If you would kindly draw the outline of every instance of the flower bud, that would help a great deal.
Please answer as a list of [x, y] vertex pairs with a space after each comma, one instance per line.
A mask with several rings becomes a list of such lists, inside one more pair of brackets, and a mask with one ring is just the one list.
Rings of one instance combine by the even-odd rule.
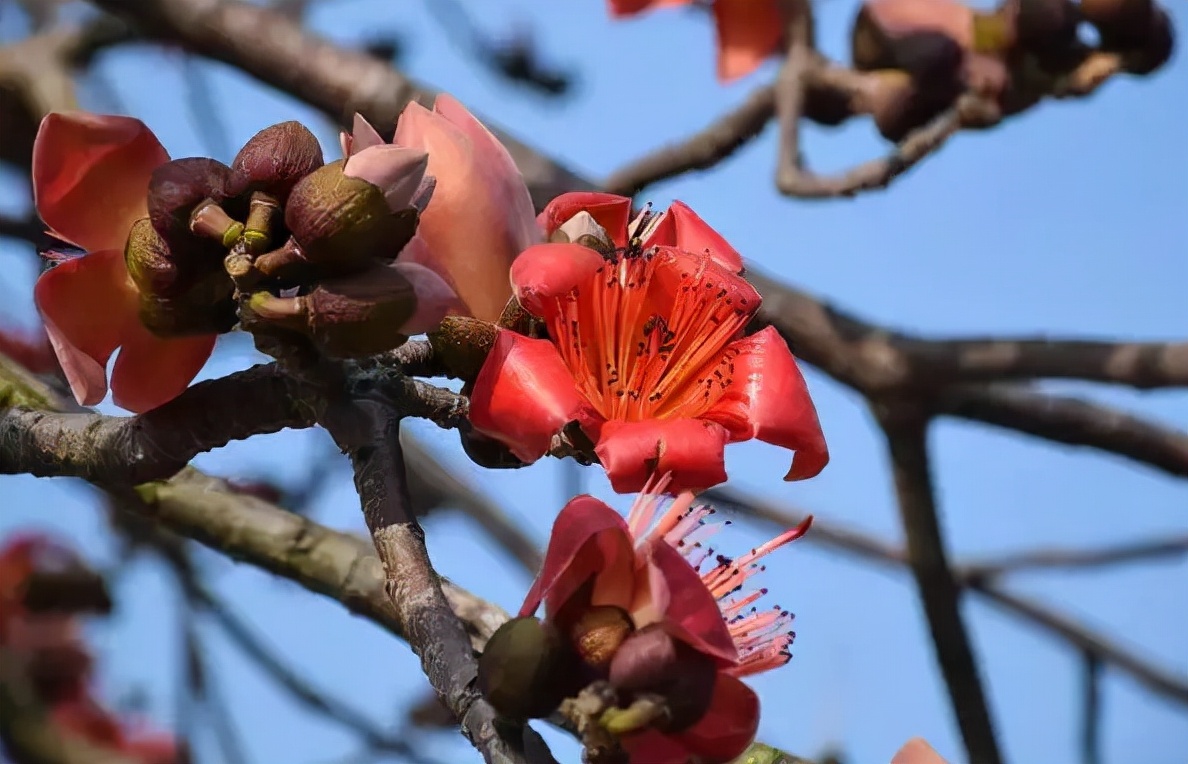
[[865, 71], [895, 69], [906, 72], [922, 83], [950, 83], [958, 76], [965, 52], [963, 41], [956, 36], [956, 30], [972, 23], [969, 9], [956, 2], [945, 1], [925, 4], [908, 0], [867, 0], [857, 15], [851, 33], [851, 54], [855, 68]]
[[501, 716], [518, 721], [549, 716], [566, 697], [577, 693], [582, 683], [575, 656], [569, 649], [563, 637], [552, 625], [531, 617], [511, 619], [502, 625], [488, 641], [479, 659], [478, 685], [485, 698]]
[[317, 139], [306, 127], [295, 121], [288, 121], [271, 126], [259, 132], [246, 143], [231, 163], [232, 180], [229, 190], [232, 197], [256, 191], [267, 192], [283, 204], [290, 191], [299, 180], [323, 165], [323, 154]]
[[[217, 243], [195, 235], [191, 227], [191, 216], [206, 203], [223, 201], [231, 173], [231, 169], [214, 159], [195, 157], [169, 161], [152, 172], [148, 190], [148, 213], [153, 226], [177, 254], [182, 250], [197, 250], [217, 253], [221, 248]], [[212, 257], [212, 264], [217, 266], [222, 258]]]
[[1153, 8], [1144, 28], [1129, 35], [1110, 36], [1102, 32], [1103, 46], [1107, 45], [1123, 52], [1123, 66], [1127, 72], [1138, 75], [1147, 75], [1164, 65], [1171, 57], [1175, 43], [1173, 26], [1169, 16], [1163, 8]]
[[1079, 16], [1077, 7], [1069, 0], [1008, 0], [1004, 13], [1013, 16], [1019, 47], [1046, 62], [1057, 63], [1068, 55], [1078, 42], [1077, 31]]
[[103, 577], [81, 564], [66, 569], [38, 571], [31, 573], [23, 587], [22, 606], [28, 611], [34, 613], [54, 612], [77, 613], [85, 612], [98, 613], [109, 613], [112, 607], [112, 602]]
[[496, 338], [497, 327], [487, 322], [472, 318], [460, 316], [447, 316], [436, 329], [428, 334], [435, 358], [439, 360], [449, 376], [471, 382], [476, 378]]
[[199, 279], [186, 291], [168, 296], [162, 296], [144, 292], [140, 294], [139, 315], [142, 324], [154, 334], [164, 338], [208, 334], [220, 334], [230, 331], [237, 322], [233, 292], [234, 286], [227, 274], [220, 270], [207, 274]]
[[610, 665], [609, 681], [620, 692], [650, 693], [664, 697], [669, 713], [667, 723], [658, 726], [664, 731], [679, 731], [696, 723], [707, 711], [711, 703], [717, 672], [714, 659], [699, 652], [668, 634], [661, 624], [653, 624], [637, 631], [626, 639], [618, 649]]
[[1155, 8], [1153, 0], [1080, 0], [1080, 13], [1083, 18], [1097, 27], [1104, 40], [1108, 37], [1142, 34]]
[[553, 243], [575, 243], [589, 248], [604, 254], [608, 254], [614, 251], [615, 245], [608, 233], [595, 219], [589, 212], [583, 210], [572, 217], [556, 229], [550, 237], [549, 241]]
[[590, 666], [600, 669], [608, 666], [619, 648], [635, 628], [630, 617], [623, 609], [613, 606], [593, 606], [584, 610], [570, 628], [570, 638], [574, 648], [583, 661]]
[[326, 274], [350, 273], [366, 267], [373, 258], [394, 259], [415, 234], [418, 216], [415, 209], [409, 208], [393, 213], [382, 189], [365, 180], [344, 174], [344, 162], [340, 160], [322, 167], [304, 178], [294, 187], [285, 210], [285, 223], [307, 259]]
[[182, 281], [181, 272], [168, 245], [153, 225], [150, 218], [142, 218], [132, 225], [125, 247], [125, 263], [129, 274], [141, 295], [165, 297], [183, 292], [186, 286]]
[[377, 265], [368, 270], [345, 277], [322, 280], [309, 294], [285, 298], [262, 292], [252, 295], [248, 307], [255, 317], [308, 335], [329, 355], [344, 358], [369, 356], [398, 347], [408, 339], [400, 331], [417, 310], [417, 295], [414, 285], [396, 267]]
[[871, 74], [865, 82], [858, 99], [861, 110], [871, 114], [878, 130], [888, 140], [897, 142], [942, 112], [947, 105], [942, 101], [929, 99], [926, 91], [917, 85], [908, 74], [895, 70], [882, 70]]

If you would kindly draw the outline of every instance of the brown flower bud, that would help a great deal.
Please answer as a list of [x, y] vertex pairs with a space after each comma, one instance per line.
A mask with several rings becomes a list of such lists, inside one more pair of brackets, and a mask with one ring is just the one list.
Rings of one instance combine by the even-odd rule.
[[533, 617], [511, 619], [501, 626], [487, 643], [479, 659], [478, 685], [485, 698], [503, 717], [518, 721], [549, 716], [566, 697], [581, 689], [581, 676], [576, 657], [568, 647], [564, 638], [554, 627]]
[[899, 142], [912, 131], [926, 124], [946, 108], [949, 104], [915, 82], [907, 73], [895, 70], [882, 70], [871, 74], [864, 82], [864, 88], [859, 94], [857, 100], [861, 111], [871, 114], [879, 131], [887, 140]]
[[344, 174], [341, 160], [322, 167], [304, 178], [294, 187], [285, 210], [285, 222], [307, 260], [317, 265], [320, 271], [328, 274], [353, 272], [365, 267], [375, 258], [394, 259], [415, 234], [418, 216], [414, 207], [392, 213], [382, 190], [366, 181]]
[[262, 292], [252, 295], [247, 307], [255, 317], [307, 335], [329, 355], [344, 358], [369, 356], [398, 347], [408, 339], [399, 330], [413, 314], [417, 306], [417, 297], [413, 286], [396, 268], [376, 263], [372, 268], [349, 276], [323, 280], [308, 294], [285, 298]]
[[142, 324], [156, 335], [163, 337], [173, 337], [224, 333], [230, 331], [238, 321], [233, 296], [233, 284], [225, 272], [219, 270], [207, 274], [192, 284], [188, 290], [168, 296], [163, 296], [142, 292], [140, 296], [139, 315]]
[[229, 190], [233, 197], [256, 191], [267, 192], [283, 204], [289, 192], [299, 180], [323, 165], [323, 154], [317, 139], [305, 126], [295, 121], [287, 121], [264, 129], [251, 138], [243, 147], [232, 162], [232, 180]]
[[1161, 8], [1153, 8], [1145, 28], [1133, 36], [1133, 44], [1123, 46], [1128, 40], [1121, 41], [1110, 39], [1103, 33], [1103, 44], [1110, 44], [1123, 51], [1123, 65], [1127, 72], [1138, 75], [1147, 75], [1162, 67], [1170, 59], [1174, 49], [1174, 29], [1169, 15]]
[[634, 630], [634, 626], [629, 615], [621, 608], [613, 606], [593, 606], [583, 610], [568, 631], [573, 647], [585, 663], [592, 667], [599, 669], [607, 667], [624, 641]]
[[450, 376], [470, 383], [477, 377], [496, 338], [497, 327], [493, 324], [473, 318], [461, 316], [447, 316], [435, 330], [428, 333], [428, 339], [433, 349], [435, 358], [440, 361]]
[[[513, 454], [508, 447], [499, 441], [477, 432], [458, 429], [459, 437], [464, 454], [476, 465], [489, 469], [518, 469], [528, 465]], [[463, 395], [468, 392], [464, 386]]]
[[30, 612], [95, 613], [105, 614], [111, 611], [112, 603], [104, 578], [81, 563], [64, 569], [36, 571], [29, 576], [23, 588], [21, 600], [22, 606]]
[[679, 731], [697, 722], [708, 709], [712, 698], [717, 672], [714, 660], [669, 635], [660, 624], [653, 624], [637, 631], [625, 640], [618, 649], [610, 665], [609, 681], [620, 692], [650, 693], [664, 697], [669, 711], [668, 722], [661, 727], [666, 731]]
[[1080, 13], [1083, 18], [1097, 27], [1104, 41], [1108, 38], [1142, 37], [1156, 6], [1151, 0], [1080, 0]]
[[129, 275], [141, 294], [158, 297], [166, 297], [184, 292], [188, 285], [183, 282], [181, 271], [168, 245], [153, 225], [150, 218], [142, 218], [132, 225], [125, 247], [125, 262]]
[[[191, 227], [191, 215], [208, 202], [221, 202], [225, 197], [231, 173], [231, 169], [216, 160], [200, 157], [172, 160], [153, 171], [148, 190], [148, 210], [153, 226], [177, 254], [183, 249], [188, 250], [194, 249], [218, 252], [221, 248], [218, 243], [194, 234]], [[214, 257], [212, 262], [216, 267], [222, 258]]]
[[971, 10], [951, 0], [922, 3], [917, 0], [868, 0], [859, 11], [851, 31], [851, 54], [855, 68], [866, 71], [895, 69], [906, 72], [921, 83], [950, 83], [958, 77], [972, 23]]
[[1077, 31], [1079, 13], [1076, 5], [1069, 0], [1008, 0], [1003, 12], [1013, 16], [1018, 45], [1022, 49], [1038, 57], [1045, 63], [1056, 63], [1069, 56], [1070, 51], [1078, 44]]

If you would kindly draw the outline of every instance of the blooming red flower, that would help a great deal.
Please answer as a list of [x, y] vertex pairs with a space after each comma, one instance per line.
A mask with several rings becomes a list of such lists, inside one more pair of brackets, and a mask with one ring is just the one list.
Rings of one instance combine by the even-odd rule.
[[[435, 180], [431, 199], [421, 214], [416, 235], [401, 253], [400, 263], [424, 265], [441, 276], [457, 293], [465, 314], [489, 321], [497, 320], [508, 301], [507, 271], [518, 254], [540, 239], [531, 198], [524, 179], [504, 146], [460, 102], [446, 94], [439, 94], [431, 111], [412, 101], [398, 119], [394, 143], [404, 147], [420, 149], [429, 154], [428, 174]], [[366, 120], [356, 115], [352, 134], [342, 134], [343, 152], [350, 156], [384, 141]]]
[[[785, 21], [777, 0], [713, 0], [712, 5], [716, 32], [718, 56], [717, 69], [719, 81], [730, 81], [749, 74], [780, 49], [783, 39]], [[632, 16], [655, 8], [688, 5], [694, 0], [609, 0], [611, 14], [616, 17]]]
[[700, 719], [681, 731], [665, 733], [650, 729], [625, 736], [622, 742], [634, 762], [653, 764], [685, 764], [693, 758], [706, 764], [729, 761], [741, 754], [754, 738], [759, 718], [759, 699], [739, 678], [778, 668], [790, 660], [792, 615], [787, 610], [754, 608], [767, 589], [739, 593], [749, 578], [764, 569], [759, 559], [805, 534], [813, 518], [733, 560], [715, 553], [703, 543], [724, 525], [706, 522], [715, 512], [711, 507], [693, 505], [693, 495], [687, 491], [663, 508], [667, 477], [650, 486], [636, 499], [626, 521], [608, 505], [588, 495], [572, 499], [556, 518], [542, 567], [518, 615], [531, 616], [543, 602], [547, 619], [563, 619], [559, 626], [564, 633], [590, 607], [614, 606], [627, 612], [636, 631], [659, 623], [667, 634], [713, 660], [717, 667], [708, 708]]
[[549, 450], [553, 436], [574, 420], [589, 437], [617, 492], [637, 491], [652, 474], [672, 473], [672, 490], [707, 488], [725, 480], [724, 444], [756, 438], [797, 451], [787, 481], [816, 476], [829, 460], [826, 444], [805, 382], [786, 343], [771, 326], [749, 337], [742, 334], [762, 302], [758, 292], [741, 276], [742, 262], [739, 254], [688, 207], [677, 201], [660, 217], [646, 213], [630, 223], [631, 199], [600, 193], [573, 193], [556, 198], [538, 218], [548, 234], [567, 229], [608, 237], [615, 250], [605, 254], [575, 243], [550, 243], [530, 247], [513, 263], [510, 281], [522, 307], [545, 322], [550, 339], [535, 339], [501, 329], [471, 392], [471, 421], [477, 430], [506, 444], [522, 461], [533, 462]]
[[81, 257], [66, 258], [40, 276], [33, 294], [56, 354], [77, 401], [84, 406], [98, 404], [107, 393], [106, 363], [120, 349], [110, 378], [115, 404], [137, 413], [151, 409], [179, 395], [202, 368], [214, 348], [215, 334], [164, 339], [151, 333], [139, 320], [139, 296], [125, 266], [124, 247], [132, 223], [147, 216], [147, 191], [152, 171], [169, 160], [168, 154], [150, 130], [136, 118], [78, 113], [51, 113], [42, 120], [34, 145], [32, 167], [33, 189], [37, 211], [55, 237], [89, 251]]

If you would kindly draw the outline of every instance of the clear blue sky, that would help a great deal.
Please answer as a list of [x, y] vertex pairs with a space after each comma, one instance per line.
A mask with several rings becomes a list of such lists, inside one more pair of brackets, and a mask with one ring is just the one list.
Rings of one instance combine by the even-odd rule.
[[[798, 202], [779, 197], [772, 188], [775, 135], [770, 129], [727, 164], [650, 190], [657, 206], [679, 197], [693, 206], [754, 264], [883, 324], [933, 334], [1051, 334], [1166, 339], [1188, 336], [1188, 150], [1184, 143], [1188, 65], [1181, 54], [1154, 79], [1117, 78], [1090, 100], [1049, 104], [990, 132], [963, 135], [888, 191], [850, 201]], [[602, 0], [469, 0], [467, 7], [492, 9], [483, 23], [493, 31], [531, 24], [551, 61], [581, 69], [580, 92], [565, 104], [542, 101], [498, 82], [453, 48], [421, 3], [325, 0], [309, 19], [317, 29], [347, 44], [390, 29], [409, 39], [408, 71], [593, 177], [706, 123], [774, 74], [774, 64], [730, 88], [714, 82], [711, 28], [699, 15], [668, 11], [624, 24], [609, 22]], [[839, 743], [854, 764], [881, 764], [911, 735], [924, 735], [954, 764], [964, 758], [912, 581], [798, 543], [773, 558], [765, 582], [798, 617], [793, 663], [754, 682], [765, 703], [760, 738], [808, 756]], [[1123, 461], [968, 424], [945, 422], [931, 436], [943, 523], [954, 558], [1046, 545], [1091, 545], [1188, 530], [1188, 485]], [[292, 662], [301, 664], [318, 685], [392, 724], [426, 685], [408, 648], [340, 607], [242, 565], [203, 553], [216, 585]], [[1058, 642], [972, 599], [965, 604], [1005, 752], [1017, 764], [1075, 764], [1079, 657]], [[824, 474], [808, 483], [782, 484], [787, 454], [760, 444], [735, 445], [728, 454], [731, 483], [891, 539], [901, 539], [881, 438], [860, 397], [810, 370], [810, 382], [834, 459]], [[1188, 564], [1180, 560], [1097, 574], [1033, 574], [1015, 581], [1017, 590], [1052, 603], [1182, 673], [1188, 671]], [[176, 591], [162, 566], [141, 560], [118, 581], [119, 615], [91, 630], [104, 658], [101, 685], [113, 697], [141, 687], [153, 718], [172, 725], [178, 665]], [[222, 693], [243, 730], [252, 763], [340, 761], [349, 737], [334, 726], [304, 714], [210, 630]], [[82, 97], [92, 110], [122, 110], [145, 119], [175, 156], [211, 153], [182, 102], [182, 58], [129, 49], [103, 58]], [[1105, 761], [1109, 764], [1181, 764], [1188, 749], [1188, 713], [1108, 669], [1105, 682]], [[113, 561], [114, 549], [91, 495], [74, 483], [8, 477], [0, 534], [32, 523], [62, 529], [99, 561]], [[430, 548], [441, 573], [510, 609], [518, 606], [529, 580], [462, 517], [441, 514], [426, 524]], [[542, 543], [563, 500], [564, 472], [554, 461], [512, 473], [486, 473], [462, 459], [453, 433], [410, 427], [496, 498]], [[201, 66], [212, 80], [234, 146], [267, 124], [296, 117], [316, 126], [329, 154], [337, 151], [332, 128], [306, 108], [221, 66]], [[226, 475], [260, 471], [295, 479], [310, 455], [326, 453], [323, 433], [305, 431], [260, 438], [198, 458], [199, 467]], [[839, 170], [884, 150], [871, 125], [860, 119], [839, 130], [808, 129], [805, 150], [814, 169]], [[1180, 425], [1188, 425], [1188, 393], [1146, 393], [1064, 384], [1054, 386]], [[30, 321], [33, 266], [26, 253], [7, 243], [0, 248], [8, 276], [0, 287], [9, 320]], [[363, 530], [346, 472], [317, 503], [317, 519], [337, 529]], [[854, 2], [822, 2], [819, 29], [824, 50], [842, 57]], [[427, 735], [425, 749], [448, 761], [478, 760], [459, 736]], [[253, 362], [247, 343], [234, 340], [203, 372], [215, 377]], [[600, 497], [613, 497], [603, 476], [590, 469], [586, 486]], [[4, 178], [0, 208], [12, 209], [20, 182]], [[576, 745], [550, 733], [558, 756], [577, 762]], [[199, 762], [220, 761], [211, 740], [202, 738]], [[737, 530], [733, 543], [747, 548], [763, 534]], [[0, 31], [16, 34], [10, 7]], [[1180, 28], [1188, 27], [1188, 13], [1174, 3]]]

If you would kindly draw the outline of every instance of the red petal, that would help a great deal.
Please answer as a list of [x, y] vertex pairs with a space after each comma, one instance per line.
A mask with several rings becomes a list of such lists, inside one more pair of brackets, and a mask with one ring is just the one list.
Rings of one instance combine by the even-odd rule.
[[147, 191], [152, 171], [169, 160], [168, 154], [150, 130], [139, 120], [129, 117], [70, 112], [48, 114], [42, 121], [34, 144], [32, 164], [33, 189], [37, 211], [56, 236], [88, 250], [122, 249], [132, 223], [147, 215]]
[[538, 216], [537, 221], [547, 236], [551, 236], [554, 231], [579, 212], [586, 211], [605, 229], [617, 247], [625, 247], [627, 243], [627, 227], [631, 217], [632, 200], [627, 197], [598, 192], [570, 192], [559, 196], [552, 200]]
[[137, 321], [123, 336], [121, 349], [112, 371], [111, 387], [115, 404], [138, 414], [160, 406], [181, 394], [206, 363], [213, 350], [217, 336], [213, 334], [188, 337], [162, 338], [153, 334]]
[[644, 11], [665, 7], [681, 6], [690, 4], [694, 0], [608, 0], [612, 17], [620, 17], [634, 15]]
[[740, 255], [725, 239], [683, 202], [674, 201], [652, 234], [643, 246], [667, 245], [693, 254], [708, 254], [717, 264], [734, 274], [740, 273], [744, 266]]
[[120, 753], [130, 757], [141, 764], [174, 764], [178, 758], [178, 747], [176, 741], [169, 735], [155, 735], [153, 736], [134, 739], [127, 742], [121, 747]]
[[741, 755], [754, 739], [759, 719], [759, 700], [751, 689], [735, 678], [718, 674], [711, 706], [701, 720], [685, 731], [669, 735], [652, 730], [624, 738], [622, 742], [630, 757], [631, 764], [686, 764], [692, 760], [704, 764], [727, 764]]
[[776, 0], [714, 0], [713, 11], [715, 16], [718, 52], [718, 76], [720, 81], [730, 81], [749, 74], [780, 49], [782, 45], [785, 22]]
[[925, 741], [920, 738], [913, 738], [906, 743], [893, 757], [891, 764], [946, 764], [945, 760]]
[[648, 545], [646, 553], [652, 601], [662, 613], [667, 632], [700, 652], [718, 659], [727, 667], [738, 663], [738, 652], [716, 599], [704, 584], [700, 575], [674, 547], [662, 539], [657, 539]]
[[588, 495], [581, 495], [571, 500], [556, 517], [541, 570], [529, 591], [519, 613], [521, 617], [534, 614], [542, 601], [547, 601], [550, 610], [562, 604], [579, 588], [594, 575], [601, 573], [615, 586], [610, 588], [595, 586], [601, 595], [594, 604], [615, 604], [625, 608], [629, 606], [633, 587], [634, 556], [633, 542], [625, 522], [617, 512], [606, 504]]
[[794, 461], [784, 480], [797, 480], [813, 477], [822, 471], [830, 458], [816, 410], [803, 377], [786, 343], [774, 327], [768, 327], [753, 335], [738, 340], [729, 346], [739, 353], [734, 359], [734, 372], [729, 389], [704, 416], [730, 430], [732, 442], [754, 438], [796, 451]]
[[548, 451], [553, 435], [571, 421], [587, 417], [588, 404], [578, 393], [571, 373], [549, 341], [529, 338], [500, 328], [495, 342], [476, 380], [470, 401], [470, 421], [477, 430], [502, 442], [520, 459], [531, 464]]
[[34, 289], [35, 302], [43, 318], [51, 343], [76, 399], [82, 405], [95, 405], [103, 399], [107, 392], [106, 364], [131, 325], [139, 323], [136, 291], [130, 282], [121, 250], [107, 249], [62, 262], [40, 275]]
[[607, 262], [594, 250], [577, 244], [561, 243], [536, 245], [525, 250], [511, 266], [511, 280], [516, 297], [525, 310], [546, 320], [552, 318], [557, 310], [556, 299], [564, 297], [574, 289], [591, 282], [599, 269], [603, 268]]
[[729, 435], [725, 428], [715, 423], [694, 419], [673, 419], [669, 420], [649, 420], [634, 422], [608, 421], [603, 424], [595, 451], [604, 467], [614, 490], [620, 493], [638, 492], [652, 474], [673, 473], [667, 491], [674, 494], [684, 490], [701, 490], [727, 480], [724, 464], [724, 447]]

